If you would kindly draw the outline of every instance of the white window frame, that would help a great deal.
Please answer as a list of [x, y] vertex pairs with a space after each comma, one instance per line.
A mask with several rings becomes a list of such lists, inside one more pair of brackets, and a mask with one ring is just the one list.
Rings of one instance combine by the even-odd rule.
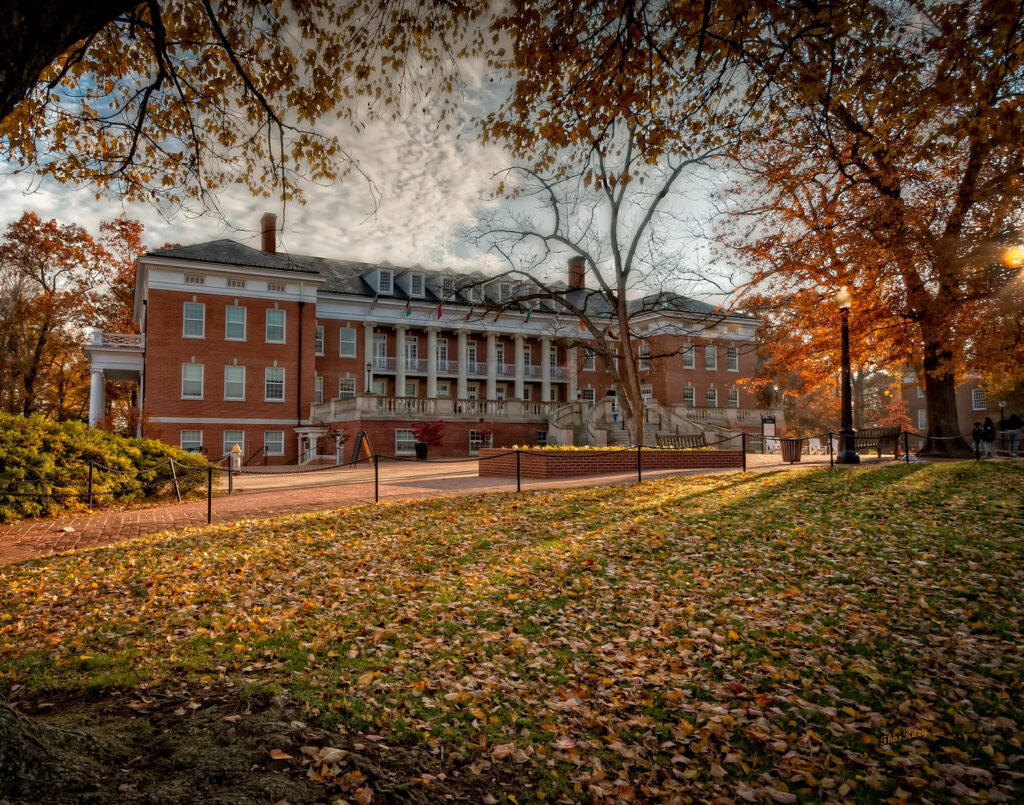
[[[244, 451], [244, 430], [224, 430], [222, 433], [222, 455], [229, 455], [234, 444], [238, 444], [240, 449]], [[235, 433], [240, 434], [239, 438], [229, 440], [228, 436]]]
[[653, 399], [653, 386], [650, 384], [645, 384], [640, 386], [641, 396], [643, 401], [647, 402]]
[[[264, 402], [284, 402], [286, 394], [285, 391], [285, 369], [282, 367], [265, 367], [264, 398]], [[271, 389], [270, 383], [276, 384], [280, 382], [281, 397], [272, 397], [269, 393]], [[280, 380], [270, 378], [272, 374], [277, 375], [279, 372]]]
[[418, 360], [418, 339], [414, 337], [406, 337], [405, 342], [406, 359], [407, 367], [411, 366], [413, 362]]
[[468, 341], [466, 346], [467, 362], [470, 363], [477, 363], [477, 345], [475, 341]]
[[[247, 310], [244, 306], [234, 305], [230, 305], [225, 307], [225, 340], [234, 341], [246, 341]], [[229, 326], [233, 325], [237, 326], [240, 322], [229, 322], [229, 311], [241, 310], [241, 336], [229, 334]]]
[[592, 406], [596, 403], [596, 390], [592, 388], [581, 389], [581, 399], [589, 405]]
[[451, 392], [451, 384], [446, 381], [437, 381], [437, 398], [445, 398], [450, 396]]
[[395, 455], [415, 455], [415, 448], [416, 442], [413, 429], [396, 429], [394, 433], [395, 435]]
[[975, 388], [971, 390], [972, 411], [987, 411], [988, 407], [986, 390], [979, 388]]
[[[203, 441], [203, 431], [200, 429], [182, 429], [179, 435], [179, 445], [183, 451], [200, 453], [202, 451]], [[195, 446], [186, 446], [185, 434], [198, 434], [198, 444], [189, 439], [189, 445], [195, 444]]]
[[286, 293], [286, 286], [284, 283], [272, 282], [267, 282], [267, 288], [268, 292], [275, 293]]
[[727, 407], [734, 408], [739, 408], [739, 393], [738, 389], [729, 389], [727, 395]]
[[689, 407], [695, 407], [695, 389], [691, 386], [683, 388], [683, 405]]
[[683, 345], [682, 353], [683, 365], [683, 369], [695, 369], [695, 346], [691, 344]]
[[478, 455], [479, 451], [481, 447], [493, 448], [493, 433], [487, 434], [486, 439], [481, 432], [476, 430], [469, 430], [469, 455]]
[[735, 346], [728, 346], [726, 351], [727, 365], [727, 371], [734, 372], [739, 372], [739, 349]]
[[423, 297], [425, 285], [424, 280], [424, 275], [416, 273], [410, 276], [410, 296], [419, 297]]
[[232, 278], [227, 278], [227, 287], [230, 289], [246, 289], [246, 280], [242, 279]]
[[596, 353], [592, 350], [588, 348], [584, 348], [583, 356], [582, 369], [585, 371], [596, 371]]
[[443, 299], [447, 300], [453, 297], [455, 293], [455, 280], [451, 277], [446, 276], [441, 278], [441, 294]]
[[[286, 343], [286, 311], [278, 308], [268, 308], [266, 311], [265, 343], [281, 344]], [[280, 339], [272, 338], [271, 335], [272, 327], [275, 331], [280, 326], [281, 335]], [[280, 324], [270, 322], [272, 317], [276, 318], [279, 314], [281, 318]]]
[[532, 386], [524, 383], [523, 396], [523, 401], [530, 401], [532, 392]]
[[532, 359], [532, 346], [529, 344], [524, 344], [523, 348], [524, 366], [530, 366]]
[[378, 283], [377, 287], [378, 293], [391, 295], [393, 292], [393, 275], [392, 271], [385, 269], [380, 269], [378, 272]]
[[496, 343], [495, 346], [496, 364], [500, 366], [505, 363], [505, 347], [504, 343]]
[[650, 367], [650, 345], [645, 343], [638, 345], [637, 366], [638, 371], [649, 371]]
[[[357, 355], [357, 334], [355, 328], [343, 327], [339, 329], [339, 357], [355, 358]], [[350, 345], [350, 350], [346, 350], [346, 345]], [[346, 334], [352, 334], [349, 339]]]
[[205, 277], [197, 275], [185, 274], [184, 279], [185, 284], [192, 285], [205, 285]]
[[710, 371], [717, 371], [717, 346], [713, 344], [707, 344], [704, 346], [705, 358], [705, 370]]
[[315, 324], [314, 345], [314, 356], [325, 356], [325, 325]]
[[[237, 365], [226, 365], [224, 371], [224, 378], [223, 399], [227, 401], [245, 401], [245, 367]], [[228, 385], [229, 381], [228, 376], [230, 370], [239, 370], [241, 373], [241, 396], [229, 396], [228, 389]], [[237, 383], [237, 380], [230, 382]]]
[[339, 399], [343, 399], [354, 398], [356, 395], [356, 379], [351, 377], [344, 377], [339, 378], [338, 395]]
[[[276, 431], [264, 431], [264, 436], [263, 443], [265, 456], [284, 456], [284, 431], [278, 430]], [[271, 449], [271, 437], [275, 437], [272, 441], [279, 442], [280, 446], [278, 449]]]
[[537, 431], [536, 438], [536, 445], [539, 447], [545, 447], [548, 443], [548, 431]]
[[[205, 303], [186, 301], [183, 305], [183, 318], [182, 337], [200, 339], [205, 338]], [[189, 322], [196, 322], [199, 321], [198, 333], [188, 333]], [[193, 312], [197, 311], [201, 314], [198, 318], [189, 316], [190, 307]]]
[[919, 431], [926, 432], [927, 428], [927, 413], [926, 409], [919, 409], [917, 412], [917, 427]]
[[499, 301], [506, 301], [510, 299], [512, 294], [512, 283], [508, 282], [500, 282], [498, 285], [498, 297]]
[[[181, 399], [200, 400], [204, 399], [205, 383], [205, 368], [204, 364], [196, 363], [182, 363], [181, 382]], [[198, 370], [199, 378], [198, 376], [199, 390], [198, 394], [186, 394], [186, 382], [196, 383], [196, 378], [190, 378], [186, 379], [186, 369], [194, 369]]]
[[314, 381], [313, 400], [314, 404], [321, 404], [323, 401], [323, 393], [324, 379], [322, 375], [314, 375]]
[[718, 395], [717, 388], [713, 387], [707, 387], [705, 395], [705, 407], [712, 408], [718, 408]]

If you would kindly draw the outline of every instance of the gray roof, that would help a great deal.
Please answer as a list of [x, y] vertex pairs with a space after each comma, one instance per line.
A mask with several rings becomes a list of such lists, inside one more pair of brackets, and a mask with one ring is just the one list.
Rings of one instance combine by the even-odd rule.
[[[486, 276], [478, 272], [458, 272], [426, 269], [420, 266], [410, 267], [342, 260], [306, 255], [271, 254], [228, 239], [222, 239], [192, 245], [149, 252], [151, 256], [297, 272], [320, 276], [325, 281], [317, 288], [321, 292], [372, 297], [376, 292], [363, 277], [376, 267], [387, 268], [398, 274], [414, 270], [425, 276], [424, 296], [416, 299], [432, 302], [442, 301], [430, 288], [431, 281], [441, 276], [450, 276], [463, 281], [486, 281]], [[728, 312], [702, 301], [670, 292], [663, 291], [630, 301], [629, 307], [631, 315], [662, 312], [704, 316], [726, 316], [757, 321], [755, 317], [739, 312]], [[592, 289], [568, 291], [567, 299], [593, 316], [608, 316], [613, 309], [600, 291]], [[530, 304], [540, 311], [557, 312], [563, 308], [552, 300], [535, 299]], [[409, 296], [395, 284], [393, 298], [403, 300]], [[470, 304], [464, 298], [445, 301], [453, 303]], [[565, 286], [561, 283], [555, 283], [554, 287]]]

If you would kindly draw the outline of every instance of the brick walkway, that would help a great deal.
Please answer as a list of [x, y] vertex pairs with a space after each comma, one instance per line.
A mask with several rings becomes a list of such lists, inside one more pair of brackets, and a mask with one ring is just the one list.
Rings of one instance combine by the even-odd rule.
[[[122, 510], [102, 511], [91, 515], [23, 520], [0, 528], [0, 566], [56, 552], [107, 545], [145, 535], [206, 524], [207, 505], [204, 501]], [[236, 479], [234, 495], [213, 497], [213, 523], [319, 511], [374, 502], [373, 470], [346, 468], [321, 472], [286, 475], [246, 475]], [[434, 497], [516, 489], [514, 480], [476, 476], [476, 461], [450, 464], [445, 463], [381, 465], [379, 493], [382, 501]], [[632, 482], [636, 475], [590, 477], [553, 481], [523, 482], [523, 489], [554, 488]], [[757, 458], [751, 469], [771, 470], [789, 467], [767, 456]], [[700, 474], [708, 471], [645, 473], [645, 479], [672, 474]]]

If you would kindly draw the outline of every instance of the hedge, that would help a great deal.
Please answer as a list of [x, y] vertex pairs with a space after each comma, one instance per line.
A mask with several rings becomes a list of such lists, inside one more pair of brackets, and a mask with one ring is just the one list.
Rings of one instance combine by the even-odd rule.
[[55, 422], [39, 416], [28, 417], [0, 414], [0, 523], [15, 519], [77, 510], [87, 506], [89, 463], [94, 462], [93, 500], [102, 503], [127, 503], [153, 496], [166, 489], [172, 480], [169, 458], [185, 466], [176, 468], [181, 491], [190, 491], [204, 483], [209, 462], [201, 455], [191, 454], [155, 440], [128, 438], [91, 428], [80, 422]]

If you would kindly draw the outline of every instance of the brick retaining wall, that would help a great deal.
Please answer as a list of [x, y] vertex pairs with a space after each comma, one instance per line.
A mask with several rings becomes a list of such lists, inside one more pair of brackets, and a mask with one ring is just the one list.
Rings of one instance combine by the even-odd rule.
[[[535, 478], [553, 478], [584, 475], [635, 472], [637, 465], [637, 450], [620, 451], [519, 451], [521, 476]], [[643, 470], [741, 468], [744, 459], [740, 450], [697, 450], [643, 449], [641, 453]], [[480, 450], [478, 475], [484, 476], [516, 477], [516, 456], [514, 451], [484, 448]]]

